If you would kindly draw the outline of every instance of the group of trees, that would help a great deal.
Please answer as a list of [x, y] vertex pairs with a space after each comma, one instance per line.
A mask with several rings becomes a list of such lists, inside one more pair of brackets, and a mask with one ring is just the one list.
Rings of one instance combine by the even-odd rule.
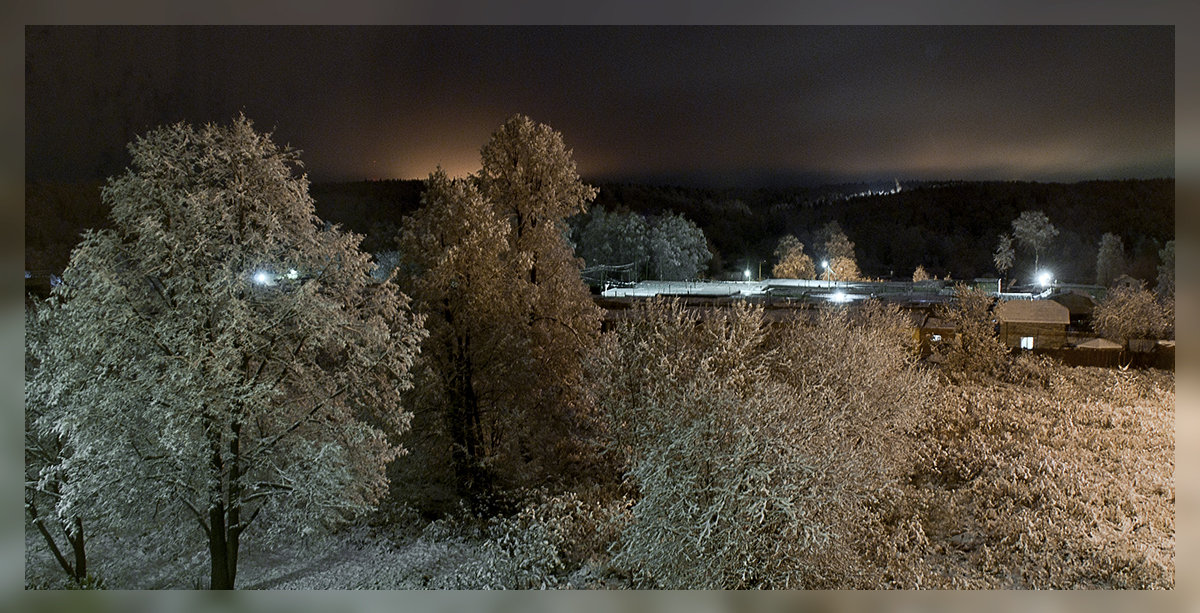
[[638, 272], [637, 277], [664, 280], [686, 280], [708, 275], [708, 262], [712, 257], [705, 235], [697, 225], [682, 215], [668, 212], [648, 217], [629, 211], [607, 211], [601, 207], [594, 207], [591, 211], [574, 219], [574, 232], [575, 252], [590, 266], [602, 265], [615, 266], [633, 265]]
[[811, 257], [804, 253], [804, 245], [793, 234], [785, 235], [779, 242], [775, 250], [776, 263], [772, 269], [772, 275], [777, 278], [814, 279], [819, 273], [821, 278], [827, 280], [853, 281], [862, 279], [856, 260], [854, 243], [850, 241], [837, 221], [831, 221], [821, 228], [816, 235], [817, 239], [817, 252], [822, 257], [819, 270]]
[[85, 234], [48, 303], [32, 305], [26, 325], [26, 512], [69, 575], [82, 582], [87, 574], [84, 532], [154, 533], [182, 553], [207, 548], [212, 588], [235, 587], [240, 548], [248, 537], [263, 545], [340, 523], [370, 510], [389, 492], [388, 467], [400, 454], [416, 408], [432, 416], [423, 439], [437, 439], [464, 496], [483, 500], [493, 488], [532, 482], [573, 459], [575, 437], [589, 417], [580, 397], [581, 362], [599, 334], [599, 315], [579, 277], [579, 264], [565, 238], [567, 217], [584, 211], [595, 192], [581, 182], [559, 134], [520, 115], [503, 124], [482, 151], [482, 170], [468, 178], [450, 178], [438, 169], [427, 181], [422, 207], [402, 223], [397, 272], [382, 279], [370, 275], [375, 265], [359, 245], [362, 238], [319, 220], [295, 151], [278, 147], [242, 116], [228, 126], [179, 124], [154, 130], [130, 144], [132, 166], [102, 189], [112, 228]]

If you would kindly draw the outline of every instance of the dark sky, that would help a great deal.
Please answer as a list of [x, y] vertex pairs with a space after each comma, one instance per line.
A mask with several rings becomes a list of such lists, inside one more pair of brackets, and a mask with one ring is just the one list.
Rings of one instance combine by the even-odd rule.
[[134, 135], [161, 123], [227, 121], [240, 111], [299, 150], [312, 179], [423, 178], [439, 163], [454, 175], [477, 170], [479, 150], [493, 130], [511, 114], [521, 112], [562, 132], [585, 178], [743, 186], [905, 179], [1012, 179], [1066, 181], [1101, 178], [1174, 176], [1175, 37], [1173, 27], [484, 27], [30, 27], [25, 30], [26, 179], [82, 182], [117, 173], [128, 163], [123, 145]]

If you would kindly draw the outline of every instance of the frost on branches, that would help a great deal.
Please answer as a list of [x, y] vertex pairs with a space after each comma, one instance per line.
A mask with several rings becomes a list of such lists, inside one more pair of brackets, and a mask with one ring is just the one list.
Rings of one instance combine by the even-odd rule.
[[656, 300], [634, 306], [631, 316], [605, 337], [589, 364], [589, 389], [607, 416], [612, 451], [625, 457], [628, 480], [639, 491], [630, 522], [614, 546], [614, 565], [629, 573], [636, 587], [701, 589], [862, 587], [879, 585], [882, 568], [872, 557], [882, 510], [902, 479], [901, 472], [910, 447], [905, 438], [924, 410], [933, 381], [914, 365], [903, 320], [897, 310], [870, 305], [855, 319], [845, 310], [824, 312], [816, 326], [793, 323], [769, 332], [761, 308], [741, 303], [728, 309], [688, 309], [675, 302]]
[[409, 369], [425, 330], [408, 309], [408, 299], [391, 283], [370, 280], [371, 256], [358, 250], [359, 236], [321, 227], [303, 177], [292, 174], [299, 163], [296, 152], [277, 146], [242, 116], [228, 126], [178, 124], [153, 131], [131, 143], [132, 167], [106, 184], [101, 195], [112, 208], [113, 229], [85, 234], [52, 298], [62, 329], [43, 356], [36, 387], [42, 401], [61, 410], [55, 428], [72, 451], [59, 468], [73, 479], [64, 484], [56, 511], [60, 518], [83, 516], [108, 529], [174, 522], [178, 539], [205, 539], [211, 559], [211, 587], [233, 588], [242, 537], [266, 543], [331, 525], [370, 508], [387, 491], [386, 464], [403, 451], [397, 442], [411, 415], [400, 407], [400, 393], [410, 386]]
[[581, 182], [574, 162], [559, 133], [518, 114], [503, 124], [481, 150], [481, 171], [466, 179], [450, 179], [440, 170], [429, 177], [421, 208], [406, 220], [399, 250], [404, 256], [402, 283], [413, 294], [417, 310], [427, 316], [431, 335], [424, 348], [420, 375], [423, 383], [416, 392], [420, 418], [413, 435], [451, 458], [457, 494], [486, 509], [491, 494], [569, 472], [578, 451], [581, 430], [590, 418], [580, 395], [581, 360], [599, 335], [600, 314], [580, 276], [581, 263], [566, 240], [567, 217], [585, 212], [596, 191]]

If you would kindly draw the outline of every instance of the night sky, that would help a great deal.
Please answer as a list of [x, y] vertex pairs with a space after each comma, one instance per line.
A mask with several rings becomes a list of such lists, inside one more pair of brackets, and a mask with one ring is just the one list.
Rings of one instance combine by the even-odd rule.
[[710, 186], [746, 186], [930, 179], [1074, 181], [1098, 178], [1174, 177], [1175, 34], [1173, 27], [398, 27], [28, 27], [25, 32], [26, 180], [84, 182], [116, 174], [129, 163], [123, 146], [135, 135], [162, 123], [227, 121], [240, 112], [298, 150], [313, 181], [426, 177], [439, 163], [454, 175], [478, 170], [478, 149], [507, 117], [521, 112], [562, 132], [585, 178]]

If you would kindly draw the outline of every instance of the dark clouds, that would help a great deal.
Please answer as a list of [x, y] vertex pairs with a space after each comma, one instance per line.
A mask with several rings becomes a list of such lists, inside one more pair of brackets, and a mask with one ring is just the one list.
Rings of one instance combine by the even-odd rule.
[[476, 169], [478, 148], [507, 116], [520, 111], [563, 132], [585, 176], [716, 183], [913, 178], [1076, 180], [1089, 178], [1174, 175], [1174, 33], [1171, 27], [798, 27], [446, 28], [391, 27], [51, 28], [26, 30], [26, 177], [77, 180], [112, 174], [125, 165], [123, 142], [152, 125], [173, 121], [225, 121], [240, 111], [304, 152], [307, 169], [315, 179], [422, 177], [439, 163], [455, 174]]

